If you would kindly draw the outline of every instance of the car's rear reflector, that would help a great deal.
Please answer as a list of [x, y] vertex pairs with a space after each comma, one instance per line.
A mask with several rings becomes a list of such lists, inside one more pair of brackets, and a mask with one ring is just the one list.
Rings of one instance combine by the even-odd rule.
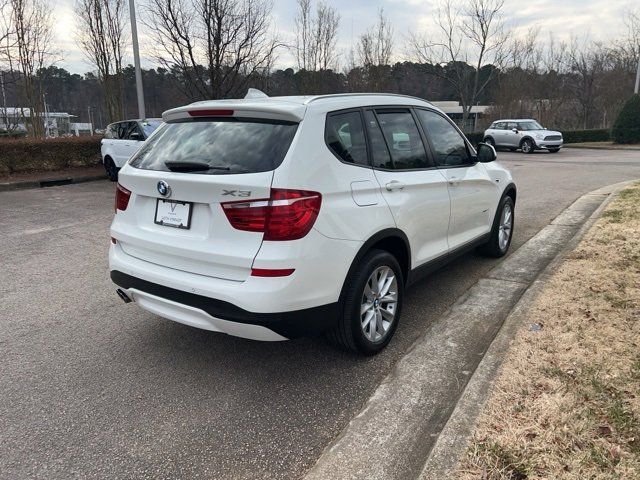
[[116, 214], [118, 210], [123, 211], [127, 208], [131, 194], [131, 192], [118, 183], [116, 188], [115, 203], [115, 208]]
[[251, 276], [260, 277], [280, 277], [289, 276], [293, 273], [295, 269], [289, 268], [291, 269], [262, 269], [252, 268], [251, 272]]
[[192, 110], [188, 111], [189, 115], [193, 117], [208, 117], [229, 116], [233, 116], [235, 110], [227, 109], [206, 109], [202, 110]]
[[253, 200], [228, 202], [220, 204], [232, 226], [239, 230], [264, 233], [264, 240], [280, 241], [289, 240], [294, 240], [302, 238], [310, 231], [319, 213], [321, 204], [321, 194], [317, 192], [299, 190], [279, 189], [271, 189], [270, 198]]

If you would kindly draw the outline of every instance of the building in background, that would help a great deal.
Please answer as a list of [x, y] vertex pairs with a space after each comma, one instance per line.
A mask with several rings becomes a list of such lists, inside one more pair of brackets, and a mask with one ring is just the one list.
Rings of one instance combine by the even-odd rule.
[[[82, 134], [92, 134], [92, 125], [89, 123], [73, 123], [72, 119], [77, 117], [65, 112], [53, 112], [47, 111], [40, 116], [45, 128], [45, 135], [52, 138], [56, 137], [73, 135], [78, 136]], [[6, 132], [6, 134], [25, 134], [29, 131], [29, 127], [33, 121], [30, 108], [16, 107], [10, 107], [4, 108], [0, 107], [0, 132]]]
[[465, 132], [476, 131], [480, 128], [481, 122], [484, 117], [491, 106], [485, 105], [473, 105], [466, 125], [463, 124], [463, 109], [458, 101], [432, 101], [431, 103], [442, 110], [448, 116]]

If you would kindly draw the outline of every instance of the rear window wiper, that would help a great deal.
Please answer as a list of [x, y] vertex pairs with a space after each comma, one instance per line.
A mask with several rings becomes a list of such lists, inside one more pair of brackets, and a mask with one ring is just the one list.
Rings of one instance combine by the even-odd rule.
[[205, 162], [189, 161], [165, 161], [165, 165], [169, 170], [177, 172], [207, 171], [208, 170], [223, 170], [227, 171], [230, 170], [230, 167], [218, 166], [213, 166]]

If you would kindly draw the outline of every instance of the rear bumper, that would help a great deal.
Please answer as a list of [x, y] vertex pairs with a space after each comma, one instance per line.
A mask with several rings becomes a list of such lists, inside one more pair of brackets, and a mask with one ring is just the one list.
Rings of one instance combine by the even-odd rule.
[[114, 283], [123, 289], [128, 296], [142, 308], [165, 318], [199, 328], [257, 340], [274, 341], [316, 335], [335, 326], [340, 315], [338, 302], [294, 311], [267, 313], [257, 313], [248, 311], [228, 302], [172, 288], [141, 279], [116, 270], [111, 270], [111, 278]]

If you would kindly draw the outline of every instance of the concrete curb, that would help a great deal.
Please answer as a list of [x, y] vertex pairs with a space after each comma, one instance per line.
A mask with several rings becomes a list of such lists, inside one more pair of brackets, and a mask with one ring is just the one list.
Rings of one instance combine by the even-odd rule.
[[106, 173], [99, 175], [94, 175], [74, 177], [66, 177], [46, 179], [34, 181], [26, 181], [6, 182], [0, 183], [0, 192], [7, 191], [41, 188], [64, 185], [82, 183], [107, 179]]
[[[405, 479], [409, 478], [442, 479], [448, 469], [457, 464], [458, 452], [462, 452], [482, 402], [487, 396], [501, 356], [511, 339], [517, 325], [518, 311], [522, 312], [545, 278], [536, 279], [550, 265], [556, 265], [562, 255], [574, 247], [593, 215], [598, 215], [610, 195], [630, 182], [625, 182], [591, 192], [578, 199], [555, 219], [468, 290], [439, 321], [434, 324], [419, 338], [378, 387], [360, 412], [333, 443], [329, 445], [304, 478], [311, 480], [330, 479]], [[504, 324], [509, 317], [514, 320]]]
[[613, 146], [600, 146], [594, 145], [594, 146], [574, 144], [565, 144], [563, 148], [582, 149], [604, 150], [627, 151], [640, 151], [640, 147], [635, 147]]

